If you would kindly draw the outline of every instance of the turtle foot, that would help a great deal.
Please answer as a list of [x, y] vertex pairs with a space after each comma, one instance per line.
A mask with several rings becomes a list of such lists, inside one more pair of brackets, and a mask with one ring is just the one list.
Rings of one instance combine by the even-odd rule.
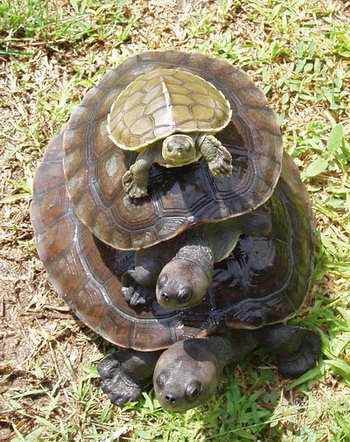
[[208, 166], [213, 176], [217, 176], [226, 177], [231, 175], [233, 171], [232, 162], [232, 157], [229, 151], [223, 146], [221, 142], [212, 135], [207, 135], [204, 140], [201, 146], [201, 151], [208, 164]]
[[224, 157], [219, 157], [214, 160], [209, 164], [209, 168], [211, 172], [214, 176], [226, 177], [231, 175], [233, 171], [233, 168], [231, 162], [231, 157], [230, 155], [230, 159], [222, 158]]
[[130, 270], [124, 274], [122, 280], [123, 286], [121, 290], [125, 300], [131, 305], [133, 306], [150, 304], [153, 300], [155, 298], [154, 289], [149, 288], [141, 285], [137, 283], [133, 277], [135, 270]]
[[147, 288], [141, 286], [135, 283], [130, 286], [124, 286], [121, 291], [126, 301], [132, 306], [143, 305], [150, 304], [154, 298], [154, 290]]
[[132, 378], [123, 372], [120, 362], [117, 358], [117, 353], [112, 355], [109, 355], [101, 361], [97, 368], [102, 380], [101, 388], [107, 395], [113, 404], [120, 406], [124, 405], [125, 403], [137, 400], [141, 393], [141, 388]]
[[147, 190], [147, 186], [145, 186], [138, 184], [134, 173], [130, 170], [123, 175], [122, 182], [125, 192], [132, 198], [140, 198], [148, 195]]
[[311, 331], [307, 331], [304, 336], [301, 345], [297, 351], [287, 356], [277, 358], [278, 370], [281, 376], [289, 378], [296, 378], [315, 366], [321, 351], [321, 337], [316, 333]]

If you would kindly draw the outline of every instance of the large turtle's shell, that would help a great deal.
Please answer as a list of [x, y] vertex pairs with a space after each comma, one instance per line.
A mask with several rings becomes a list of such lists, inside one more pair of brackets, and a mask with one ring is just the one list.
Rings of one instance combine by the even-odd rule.
[[139, 151], [144, 147], [173, 134], [178, 132], [185, 133], [191, 133], [196, 132], [213, 134], [223, 129], [229, 123], [232, 113], [230, 105], [221, 92], [210, 83], [197, 76], [185, 71], [170, 69], [157, 69], [140, 76], [126, 87], [113, 104], [107, 119], [108, 120], [107, 129], [113, 142], [123, 149]]
[[50, 280], [58, 292], [82, 321], [106, 339], [118, 345], [146, 351], [167, 347], [175, 341], [208, 334], [227, 325], [238, 328], [253, 328], [283, 320], [293, 315], [301, 304], [307, 292], [312, 266], [313, 235], [311, 225], [311, 215], [308, 197], [293, 161], [285, 153], [283, 172], [273, 195], [261, 210], [271, 213], [272, 231], [268, 236], [254, 237], [245, 236], [240, 239], [237, 246], [228, 259], [216, 264], [212, 286], [202, 303], [194, 308], [182, 311], [163, 310], [156, 302], [147, 307], [133, 307], [128, 304], [121, 293], [121, 274], [133, 265], [134, 251], [117, 251], [98, 240], [76, 216], [67, 196], [62, 165], [62, 134], [50, 143], [34, 181], [34, 197], [31, 212], [39, 254], [49, 275]]
[[[170, 238], [199, 221], [208, 222], [236, 216], [254, 209], [266, 201], [272, 193], [280, 174], [282, 154], [282, 145], [280, 131], [274, 112], [270, 109], [263, 94], [253, 83], [246, 74], [224, 61], [197, 54], [189, 54], [173, 51], [160, 52], [147, 52], [128, 59], [117, 68], [106, 75], [99, 84], [88, 93], [81, 104], [73, 113], [64, 135], [64, 145], [65, 151], [64, 166], [67, 182], [67, 190], [77, 215], [100, 240], [116, 248], [124, 250], [146, 247]], [[124, 191], [121, 178], [135, 160], [137, 154], [120, 149], [109, 139], [106, 126], [108, 114], [112, 104], [123, 90], [140, 75], [163, 68], [190, 72], [208, 81], [224, 94], [232, 109], [231, 122], [215, 136], [225, 144], [228, 139], [231, 146], [229, 150], [233, 157], [233, 174], [228, 178], [213, 177], [207, 167], [203, 167], [204, 159], [180, 168], [165, 168], [156, 164], [151, 167], [148, 190], [150, 196], [131, 201]]]

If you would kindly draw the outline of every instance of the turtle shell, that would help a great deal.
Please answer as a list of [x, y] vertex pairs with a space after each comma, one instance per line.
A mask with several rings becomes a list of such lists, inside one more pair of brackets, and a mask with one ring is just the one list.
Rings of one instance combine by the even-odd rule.
[[[80, 105], [73, 113], [64, 134], [64, 167], [67, 184], [67, 191], [77, 215], [100, 240], [121, 250], [140, 249], [168, 239], [199, 222], [211, 222], [249, 212], [265, 202], [271, 195], [280, 174], [282, 158], [282, 144], [280, 130], [274, 113], [269, 106], [262, 92], [257, 88], [246, 74], [224, 61], [197, 54], [190, 54], [174, 51], [148, 52], [129, 58], [116, 69], [108, 73], [95, 88], [88, 93]], [[180, 168], [166, 168], [155, 164], [151, 167], [148, 190], [149, 196], [135, 200], [127, 196], [122, 185], [122, 177], [135, 161], [137, 153], [117, 148], [107, 135], [107, 117], [116, 98], [141, 76], [161, 69], [188, 72], [198, 76], [221, 92], [229, 102], [232, 112], [230, 123], [215, 136], [228, 148], [233, 158], [233, 174], [225, 178], [211, 176], [204, 159]]]
[[194, 337], [200, 337], [229, 327], [238, 328], [254, 328], [284, 320], [294, 315], [306, 296], [313, 262], [313, 236], [309, 200], [296, 167], [290, 157], [284, 155], [282, 175], [272, 196], [260, 210], [270, 213], [272, 226], [271, 235], [256, 237], [242, 236], [232, 254], [225, 260], [215, 264], [213, 283], [204, 300], [194, 308], [181, 311], [164, 310], [155, 302], [148, 306], [131, 307], [121, 295], [121, 278], [124, 272], [134, 266], [134, 251], [122, 251], [114, 249], [98, 240], [78, 218], [67, 196], [62, 161], [63, 155], [62, 134], [51, 141], [34, 179], [34, 196], [31, 213], [39, 255], [44, 264], [51, 282], [61, 296], [84, 323], [106, 339], [117, 345], [147, 351], [164, 348], [179, 340]]
[[119, 147], [123, 149], [139, 151], [144, 147], [177, 132], [186, 133], [196, 132], [213, 134], [223, 129], [229, 123], [232, 113], [229, 102], [225, 99], [224, 95], [209, 82], [196, 75], [183, 71], [171, 69], [157, 69], [140, 76], [126, 87], [121, 93], [113, 104], [107, 119], [107, 130], [112, 141]]

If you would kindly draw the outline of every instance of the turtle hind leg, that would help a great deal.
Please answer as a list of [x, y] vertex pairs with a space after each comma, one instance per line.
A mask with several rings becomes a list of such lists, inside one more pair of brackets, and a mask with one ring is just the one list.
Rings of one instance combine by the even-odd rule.
[[254, 335], [262, 347], [277, 357], [277, 364], [279, 373], [284, 377], [291, 378], [296, 378], [315, 366], [321, 351], [321, 340], [318, 334], [305, 328], [280, 324], [268, 326], [254, 331]]
[[128, 402], [137, 400], [141, 394], [142, 388], [152, 376], [155, 365], [162, 351], [146, 352], [141, 352], [130, 349], [121, 349], [117, 352], [107, 356], [98, 364], [97, 369], [100, 375], [102, 382], [101, 387], [103, 391], [115, 405], [121, 406]]

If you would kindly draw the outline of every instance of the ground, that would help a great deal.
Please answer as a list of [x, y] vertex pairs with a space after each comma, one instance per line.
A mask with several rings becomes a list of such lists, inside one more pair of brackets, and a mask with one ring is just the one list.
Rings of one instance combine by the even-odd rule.
[[[1, 179], [0, 190], [0, 275], [0, 440], [23, 441], [148, 440], [279, 441], [350, 441], [349, 386], [350, 382], [349, 243], [349, 130], [349, 108], [350, 8], [347, 2], [325, 0], [211, 1], [76, 1], [4, 0], [0, 6], [0, 87], [1, 91], [0, 150]], [[82, 97], [107, 72], [129, 56], [144, 50], [169, 48], [207, 54], [225, 59], [247, 72], [262, 90], [278, 115], [284, 138], [284, 147], [296, 161], [312, 200], [317, 238], [315, 269], [309, 298], [293, 324], [302, 324], [320, 332], [323, 342], [323, 355], [317, 367], [295, 381], [283, 380], [277, 374], [273, 360], [258, 352], [223, 374], [217, 394], [207, 405], [182, 415], [172, 415], [162, 410], [149, 389], [140, 401], [120, 408], [112, 406], [99, 388], [95, 365], [111, 347], [73, 317], [47, 281], [46, 273], [36, 253], [29, 213], [32, 190], [32, 178], [50, 138], [58, 132]]]

